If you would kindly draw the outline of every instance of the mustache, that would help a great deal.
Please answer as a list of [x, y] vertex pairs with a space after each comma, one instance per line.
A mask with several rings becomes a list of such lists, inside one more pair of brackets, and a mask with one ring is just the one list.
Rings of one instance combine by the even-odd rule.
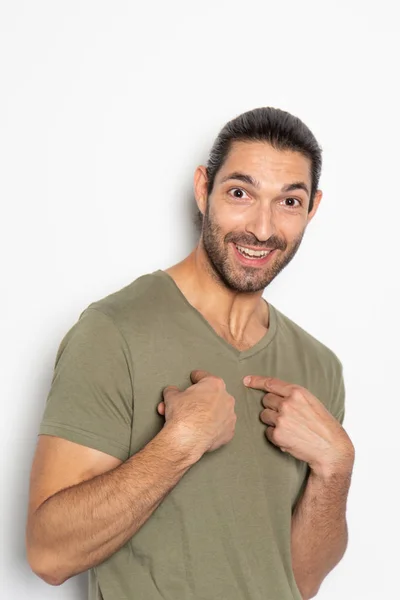
[[275, 237], [270, 238], [267, 243], [260, 244], [259, 240], [244, 238], [233, 238], [229, 235], [226, 239], [227, 242], [232, 242], [239, 245], [244, 246], [251, 246], [260, 250], [274, 250], [276, 249], [285, 250], [287, 244]]

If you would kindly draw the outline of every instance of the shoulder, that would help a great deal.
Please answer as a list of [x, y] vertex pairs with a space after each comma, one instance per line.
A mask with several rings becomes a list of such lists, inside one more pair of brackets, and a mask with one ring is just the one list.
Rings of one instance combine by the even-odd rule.
[[142, 325], [146, 324], [147, 320], [153, 318], [162, 311], [163, 303], [163, 288], [164, 280], [159, 277], [157, 272], [143, 274], [122, 288], [90, 303], [83, 311], [80, 316], [81, 318], [88, 313], [92, 314], [97, 313], [108, 319], [115, 327], [121, 331], [127, 328], [131, 329], [136, 328], [140, 329]]
[[343, 366], [340, 359], [334, 350], [317, 338], [275, 307], [275, 309], [279, 333], [286, 343], [298, 350], [298, 354], [299, 360], [310, 361], [314, 366], [318, 366], [326, 375], [335, 379], [340, 379]]
[[333, 349], [329, 347], [283, 313], [275, 308], [279, 333], [277, 337], [280, 341], [280, 355], [289, 363], [287, 367], [291, 374], [294, 373], [298, 383], [312, 392], [341, 423], [343, 422], [345, 393], [342, 362]]

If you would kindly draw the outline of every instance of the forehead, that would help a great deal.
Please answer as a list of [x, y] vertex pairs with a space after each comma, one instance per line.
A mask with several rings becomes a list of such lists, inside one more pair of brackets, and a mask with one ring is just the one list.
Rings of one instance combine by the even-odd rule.
[[230, 150], [223, 164], [216, 177], [217, 183], [229, 173], [237, 171], [251, 175], [263, 184], [274, 183], [278, 185], [288, 184], [294, 181], [304, 181], [311, 189], [311, 160], [299, 152], [291, 150], [278, 150], [272, 147], [269, 143], [260, 141], [237, 141], [232, 143]]

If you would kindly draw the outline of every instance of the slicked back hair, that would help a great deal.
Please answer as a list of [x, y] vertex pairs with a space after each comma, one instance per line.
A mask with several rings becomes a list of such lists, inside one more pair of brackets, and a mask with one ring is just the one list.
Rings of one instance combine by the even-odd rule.
[[[261, 107], [243, 113], [225, 124], [215, 140], [209, 155], [206, 167], [208, 182], [207, 191], [209, 196], [212, 192], [216, 175], [222, 166], [232, 146], [235, 141], [260, 141], [268, 143], [277, 150], [286, 150], [297, 151], [309, 159], [311, 163], [311, 191], [308, 212], [312, 211], [315, 193], [317, 191], [322, 165], [322, 150], [312, 132], [300, 119], [285, 111], [271, 107]], [[199, 210], [197, 215], [198, 225], [201, 225], [203, 216]]]

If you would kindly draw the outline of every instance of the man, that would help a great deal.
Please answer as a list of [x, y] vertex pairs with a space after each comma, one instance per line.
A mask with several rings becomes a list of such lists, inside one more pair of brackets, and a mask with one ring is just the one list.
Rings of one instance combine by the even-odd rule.
[[203, 223], [198, 245], [180, 264], [141, 276], [123, 289], [89, 305], [61, 342], [32, 469], [27, 534], [27, 555], [32, 570], [49, 583], [57, 586], [75, 574], [89, 570], [89, 599], [123, 600], [296, 600], [314, 597], [325, 577], [342, 558], [347, 544], [346, 503], [354, 460], [354, 447], [343, 427], [345, 393], [342, 364], [335, 354], [261, 297], [264, 289], [293, 258], [323, 196], [318, 186], [322, 152], [310, 130], [298, 119], [280, 109], [260, 108], [239, 116], [224, 127], [214, 143], [207, 166], [197, 167], [194, 179], [195, 196]]

